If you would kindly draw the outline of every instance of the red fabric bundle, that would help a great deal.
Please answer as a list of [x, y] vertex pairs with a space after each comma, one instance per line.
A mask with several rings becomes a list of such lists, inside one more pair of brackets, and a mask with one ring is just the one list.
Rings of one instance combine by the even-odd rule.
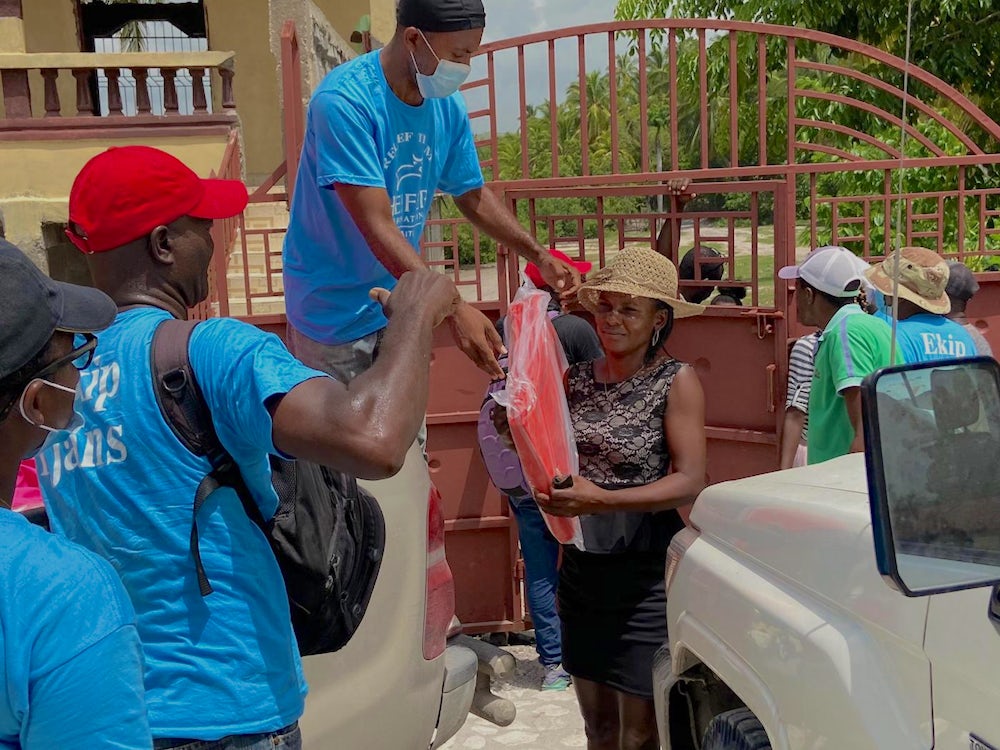
[[[565, 354], [547, 312], [550, 295], [546, 292], [521, 288], [512, 303], [505, 322], [510, 364], [506, 388], [511, 431], [525, 475], [531, 487], [549, 494], [554, 477], [578, 474], [579, 466], [575, 438], [565, 393], [564, 374], [568, 366]], [[561, 544], [574, 544], [582, 550], [582, 534], [579, 519], [552, 516], [542, 513], [550, 530]]]

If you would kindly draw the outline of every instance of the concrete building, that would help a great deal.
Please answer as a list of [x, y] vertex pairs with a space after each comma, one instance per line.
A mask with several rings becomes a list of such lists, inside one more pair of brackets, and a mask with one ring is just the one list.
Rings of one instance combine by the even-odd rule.
[[73, 177], [86, 160], [108, 146], [140, 143], [157, 146], [176, 154], [203, 175], [219, 169], [230, 138], [234, 133], [241, 143], [242, 174], [250, 186], [262, 184], [284, 161], [284, 114], [282, 104], [281, 33], [286, 20], [295, 21], [301, 64], [301, 86], [304, 100], [329, 69], [362, 50], [362, 41], [377, 47], [392, 35], [396, 0], [170, 0], [131, 2], [111, 0], [0, 0], [0, 83], [3, 93], [0, 109], [0, 168], [7, 177], [0, 189], [0, 206], [5, 234], [55, 275], [72, 278], [75, 272], [62, 261], [73, 258], [63, 240], [67, 196]]

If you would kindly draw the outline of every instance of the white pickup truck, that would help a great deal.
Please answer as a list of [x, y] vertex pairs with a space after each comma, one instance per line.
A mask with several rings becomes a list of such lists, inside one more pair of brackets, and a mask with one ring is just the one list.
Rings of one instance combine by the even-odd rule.
[[720, 484], [707, 489], [695, 503], [692, 525], [673, 539], [667, 565], [669, 643], [658, 654], [653, 671], [661, 745], [666, 750], [835, 750], [947, 748], [1000, 749], [1000, 482], [1000, 369], [994, 360], [980, 359], [952, 366], [918, 365], [876, 373], [863, 386], [867, 452], [808, 467]]

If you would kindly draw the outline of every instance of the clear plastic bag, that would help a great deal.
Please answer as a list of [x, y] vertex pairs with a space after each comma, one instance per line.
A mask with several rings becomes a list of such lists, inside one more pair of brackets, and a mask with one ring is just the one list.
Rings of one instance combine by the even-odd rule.
[[[564, 374], [568, 366], [564, 351], [547, 312], [550, 294], [525, 285], [518, 292], [509, 309], [505, 324], [510, 364], [504, 396], [513, 439], [527, 480], [532, 487], [549, 492], [554, 478], [578, 474], [579, 460], [564, 387]], [[583, 550], [583, 537], [579, 519], [551, 516], [541, 512], [549, 529], [560, 543], [573, 545]]]

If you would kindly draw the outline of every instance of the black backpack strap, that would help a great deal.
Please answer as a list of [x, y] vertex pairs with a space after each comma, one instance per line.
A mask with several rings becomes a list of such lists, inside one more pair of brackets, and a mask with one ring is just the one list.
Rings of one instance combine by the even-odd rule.
[[218, 438], [211, 415], [192, 368], [189, 355], [189, 341], [198, 321], [169, 319], [160, 324], [154, 334], [151, 353], [151, 365], [155, 398], [162, 415], [180, 442], [194, 455], [208, 458], [213, 470], [203, 478], [196, 489], [193, 505], [190, 549], [195, 563], [201, 596], [206, 596], [213, 591], [202, 564], [197, 523], [198, 513], [206, 500], [218, 487], [229, 486], [236, 491], [249, 518], [265, 532], [266, 524], [258, 506], [252, 498], [235, 462]]

